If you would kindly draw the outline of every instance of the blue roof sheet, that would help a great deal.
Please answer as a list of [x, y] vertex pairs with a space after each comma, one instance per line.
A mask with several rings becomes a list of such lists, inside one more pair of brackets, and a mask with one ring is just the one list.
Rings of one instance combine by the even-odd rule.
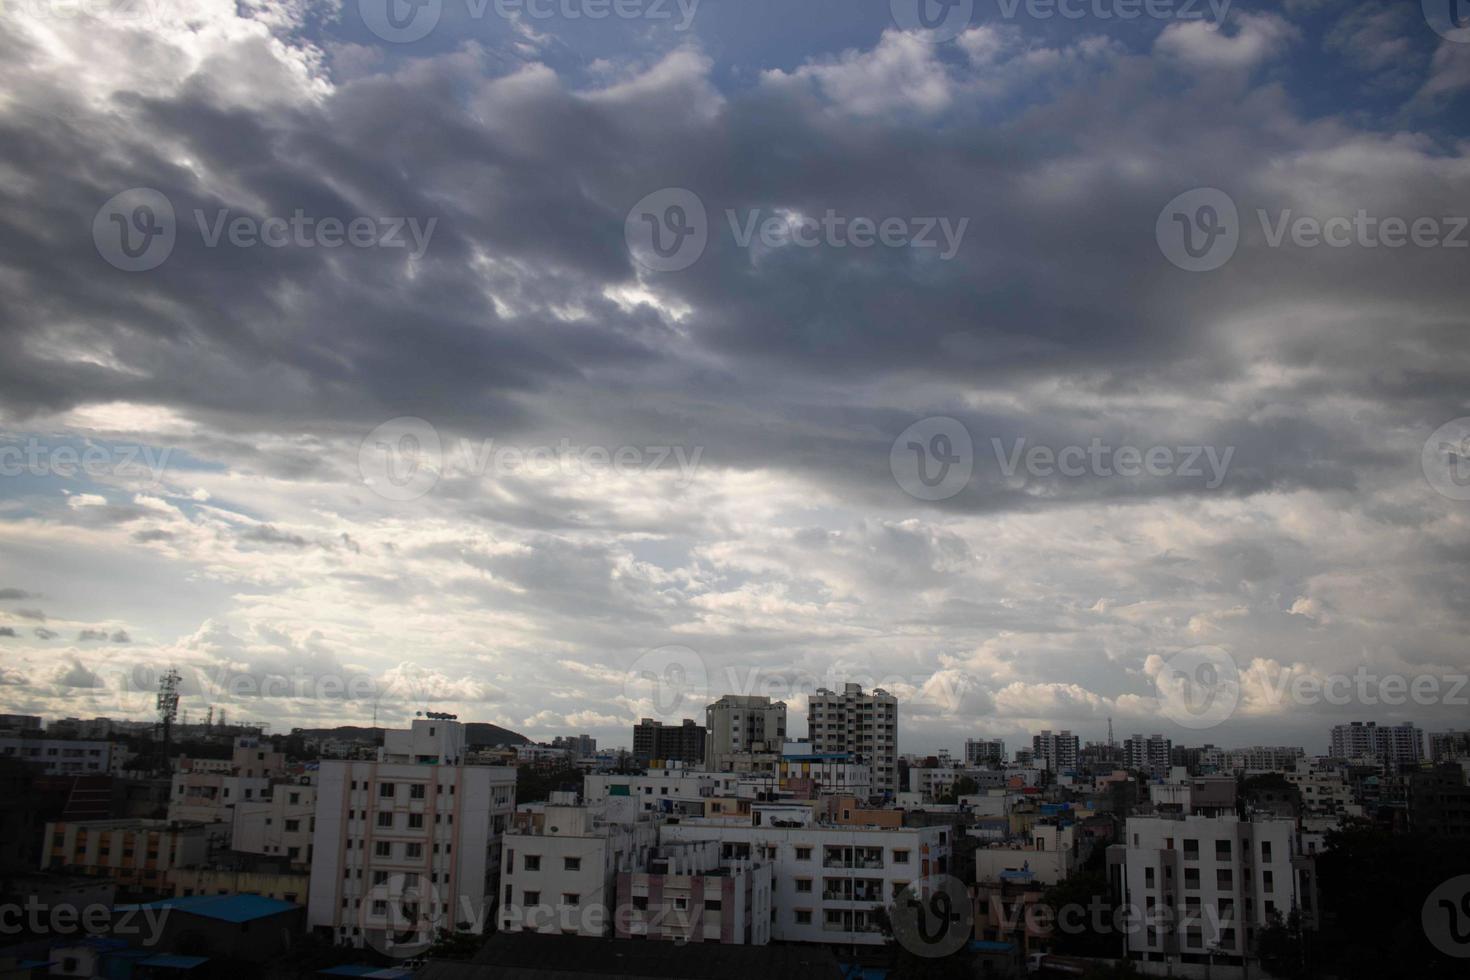
[[139, 965], [143, 966], [182, 969], [192, 969], [209, 961], [207, 957], [165, 954], [158, 954], [141, 961]]
[[276, 915], [300, 907], [293, 903], [250, 894], [175, 897], [139, 906], [146, 909], [170, 909], [224, 921], [239, 923]]

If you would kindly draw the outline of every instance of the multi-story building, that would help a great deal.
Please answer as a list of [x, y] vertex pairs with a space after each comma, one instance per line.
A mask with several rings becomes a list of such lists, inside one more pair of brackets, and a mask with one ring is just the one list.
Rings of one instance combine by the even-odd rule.
[[707, 729], [691, 719], [684, 719], [680, 725], [666, 725], [654, 719], [644, 718], [633, 729], [633, 755], [638, 764], [646, 765], [654, 761], [670, 762], [677, 761], [693, 766], [699, 766], [705, 761]]
[[996, 883], [1006, 880], [1018, 880], [1023, 876], [1026, 881], [1049, 885], [1055, 884], [1069, 876], [1090, 852], [1090, 845], [1080, 833], [1076, 823], [1047, 820], [1033, 823], [1027, 830], [1022, 842], [1011, 844], [994, 844], [975, 848], [975, 867], [976, 881], [982, 883]]
[[529, 931], [552, 934], [604, 937], [614, 934], [618, 873], [644, 870], [657, 840], [656, 825], [648, 818], [610, 800], [591, 805], [577, 803], [576, 793], [556, 792], [548, 803], [516, 813], [516, 826], [504, 837], [501, 903], [497, 921], [502, 931]]
[[1429, 770], [1412, 773], [1409, 778], [1409, 810], [1410, 824], [1413, 830], [1441, 838], [1470, 839], [1470, 787], [1467, 783], [1467, 771], [1460, 763], [1442, 763]]
[[731, 754], [758, 751], [779, 751], [786, 737], [787, 707], [785, 702], [772, 700], [764, 696], [726, 695], [706, 707], [706, 745], [703, 762], [711, 769], [719, 769], [722, 758]]
[[1288, 772], [1296, 770], [1305, 758], [1304, 748], [1297, 746], [1251, 746], [1233, 750], [1228, 753], [1229, 765], [1233, 771], [1249, 771], [1268, 772], [1273, 771]]
[[243, 801], [235, 805], [230, 848], [236, 851], [284, 858], [294, 867], [309, 868], [312, 862], [312, 840], [315, 828], [316, 789], [306, 776], [300, 781], [274, 784], [270, 789], [270, 794], [265, 800]]
[[806, 751], [807, 743], [788, 743], [788, 749], [799, 745], [799, 751], [782, 753], [776, 775], [778, 788], [802, 798], [813, 798], [822, 793], [840, 793], [853, 795], [865, 800], [873, 795], [873, 769], [870, 764], [857, 762], [845, 753], [821, 753]]
[[697, 816], [703, 814], [703, 802], [711, 798], [736, 796], [741, 776], [734, 773], [715, 773], [679, 768], [661, 768], [637, 774], [596, 773], [584, 775], [583, 792], [586, 804], [595, 805], [609, 799], [630, 798], [634, 809], [640, 812], [667, 812], [686, 811], [682, 803], [698, 804]]
[[515, 769], [465, 764], [465, 727], [450, 715], [432, 713], [413, 720], [410, 730], [387, 730], [376, 760], [323, 760], [318, 771], [308, 914], [309, 927], [341, 944], [383, 949], [411, 934], [414, 944], [467, 922], [470, 932], [482, 933], [494, 906], [502, 837], [514, 808]]
[[205, 828], [197, 824], [179, 824], [156, 820], [122, 819], [47, 823], [44, 832], [45, 847], [41, 867], [46, 870], [57, 870], [111, 878], [119, 885], [161, 892], [171, 890], [167, 876], [173, 869], [203, 863], [209, 854]]
[[11, 733], [34, 732], [38, 733], [42, 731], [42, 718], [37, 716], [18, 714], [0, 714], [0, 732]]
[[1154, 734], [1146, 737], [1141, 734], [1135, 734], [1124, 741], [1124, 765], [1127, 770], [1147, 772], [1151, 777], [1160, 778], [1168, 775], [1171, 765], [1172, 741], [1159, 734]]
[[772, 868], [762, 860], [721, 860], [718, 841], [660, 846], [650, 859], [648, 871], [624, 871], [617, 874], [617, 904], [613, 918], [617, 939], [642, 938], [687, 942], [710, 942], [741, 945], [765, 945], [771, 937]]
[[[1078, 764], [1079, 750], [1079, 738], [1068, 730], [1064, 730], [1054, 733], [1048, 729], [1033, 737], [1032, 756], [1031, 762], [1054, 774], [1077, 769]], [[1021, 761], [1019, 751], [1017, 761]]]
[[1424, 759], [1423, 733], [1417, 726], [1410, 724], [1379, 726], [1374, 722], [1354, 722], [1332, 726], [1330, 756], [1340, 759], [1373, 759], [1392, 767], [1417, 764]]
[[1134, 817], [1126, 822], [1125, 841], [1108, 849], [1110, 874], [1125, 907], [1137, 909], [1143, 920], [1126, 937], [1130, 958], [1173, 964], [1241, 964], [1253, 946], [1257, 931], [1279, 914], [1284, 917], [1298, 904], [1293, 858], [1294, 824], [1288, 820], [1241, 821], [1234, 816]]
[[660, 843], [718, 841], [722, 860], [764, 860], [773, 867], [773, 912], [770, 939], [776, 941], [882, 945], [881, 910], [893, 903], [908, 883], [928, 875], [949, 872], [952, 830], [948, 826], [908, 827], [897, 829], [862, 828], [815, 823], [811, 808], [755, 806], [751, 818], [737, 824], [710, 820], [684, 820], [659, 827]]
[[972, 767], [1003, 767], [1007, 760], [1005, 744], [1002, 739], [967, 739], [965, 743], [965, 765]]
[[77, 740], [15, 736], [0, 736], [0, 757], [14, 758], [39, 767], [46, 775], [80, 775], [107, 774], [113, 771], [115, 745], [106, 741]]
[[1302, 769], [1285, 773], [1285, 779], [1297, 789], [1301, 803], [1303, 817], [1339, 817], [1351, 814], [1354, 809], [1354, 797], [1349, 784], [1342, 771], [1336, 768]]
[[597, 752], [597, 739], [585, 734], [581, 734], [574, 736], [557, 736], [552, 739], [552, 748], [562, 748], [571, 751], [574, 757], [578, 759], [584, 759], [594, 757]]
[[187, 821], [219, 825], [210, 831], [211, 838], [221, 843], [228, 839], [236, 805], [269, 799], [272, 778], [284, 775], [286, 763], [284, 754], [273, 750], [268, 742], [257, 736], [240, 736], [235, 739], [230, 759], [204, 759], [179, 756], [173, 776], [167, 817], [173, 821]]
[[895, 796], [899, 791], [897, 756], [898, 721], [898, 699], [880, 687], [867, 695], [857, 683], [847, 683], [840, 694], [821, 688], [810, 696], [808, 703], [809, 740], [815, 753], [847, 753], [853, 760], [873, 766], [873, 793]]
[[1446, 732], [1432, 733], [1428, 736], [1430, 760], [1436, 763], [1463, 760], [1470, 760], [1470, 731], [1454, 730]]
[[907, 774], [908, 782], [908, 792], [919, 794], [920, 801], [924, 803], [934, 803], [953, 792], [956, 784], [964, 780], [975, 782], [977, 790], [982, 788], [980, 774], [994, 772], [993, 770], [978, 770], [953, 767], [929, 767], [910, 767]]

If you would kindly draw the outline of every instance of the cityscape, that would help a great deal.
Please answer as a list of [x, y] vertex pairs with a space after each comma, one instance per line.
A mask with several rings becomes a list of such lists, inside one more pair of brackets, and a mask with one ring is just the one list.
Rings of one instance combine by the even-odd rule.
[[1470, 953], [1470, 0], [0, 0], [0, 980], [1467, 980]]

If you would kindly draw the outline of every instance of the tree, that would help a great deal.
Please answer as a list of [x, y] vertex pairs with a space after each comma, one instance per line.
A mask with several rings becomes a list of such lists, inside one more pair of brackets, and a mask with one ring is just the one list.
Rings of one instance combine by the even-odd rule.
[[[1116, 907], [1106, 869], [1106, 849], [1100, 845], [1095, 847], [1086, 862], [1069, 876], [1051, 887], [1045, 892], [1044, 901], [1058, 919], [1053, 935], [1053, 947], [1057, 953], [1077, 956], [1110, 957], [1118, 955], [1120, 948], [1119, 938], [1114, 926]], [[1103, 909], [1099, 924], [1094, 909]], [[1080, 909], [1081, 915], [1064, 910]], [[1080, 929], [1070, 928], [1080, 921]], [[1063, 922], [1069, 927], [1061, 928]]]

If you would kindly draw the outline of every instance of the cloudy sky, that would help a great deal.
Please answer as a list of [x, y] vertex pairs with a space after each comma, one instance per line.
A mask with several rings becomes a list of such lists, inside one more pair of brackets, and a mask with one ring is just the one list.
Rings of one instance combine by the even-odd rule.
[[[1191, 744], [1297, 743], [1324, 752], [1330, 723], [1357, 718], [1467, 727], [1470, 618], [1470, 247], [1470, 33], [1409, 2], [1165, 3], [1122, 0], [1046, 3], [791, 0], [5, 0], [0, 18], [0, 711], [147, 717], [157, 671], [177, 666], [192, 720], [210, 706], [281, 729], [450, 711], [543, 738], [580, 732], [625, 745], [637, 717], [699, 717], [706, 698], [729, 692], [786, 695], [794, 733], [805, 734], [805, 691], [854, 680], [901, 697], [901, 752], [1067, 726], [1087, 738], [1154, 730]], [[1375, 686], [1313, 699], [1310, 684], [1363, 673], [1421, 682], [1419, 704]]]

